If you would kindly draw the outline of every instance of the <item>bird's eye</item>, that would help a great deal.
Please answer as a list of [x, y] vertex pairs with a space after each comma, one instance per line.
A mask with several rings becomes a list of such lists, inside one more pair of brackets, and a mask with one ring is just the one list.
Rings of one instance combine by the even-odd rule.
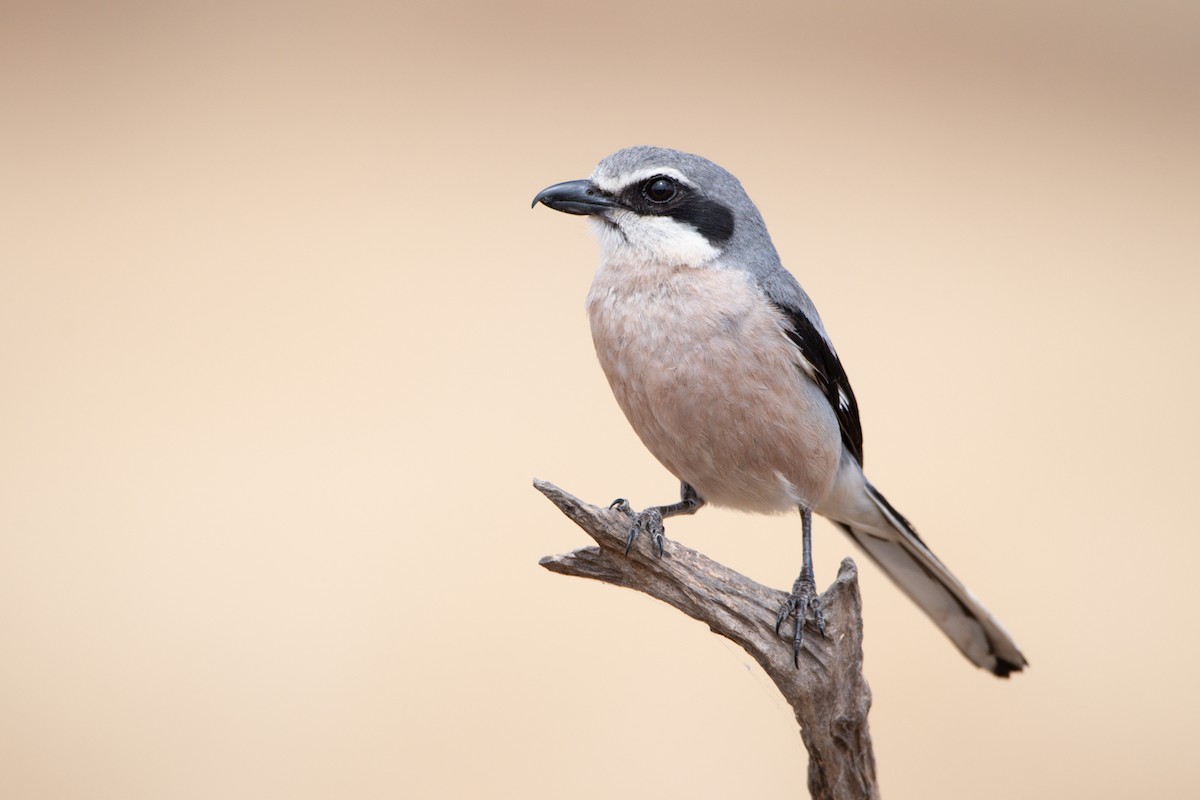
[[659, 176], [651, 179], [643, 185], [643, 193], [646, 198], [655, 203], [665, 203], [674, 198], [677, 192], [677, 185], [675, 181], [666, 177]]

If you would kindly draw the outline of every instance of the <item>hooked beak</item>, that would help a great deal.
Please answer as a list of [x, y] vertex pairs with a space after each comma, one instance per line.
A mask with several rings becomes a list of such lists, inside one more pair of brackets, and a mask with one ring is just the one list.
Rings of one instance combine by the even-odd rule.
[[534, 198], [531, 208], [540, 202], [548, 207], [561, 212], [578, 215], [591, 215], [600, 216], [608, 209], [618, 207], [617, 203], [597, 189], [589, 180], [576, 180], [556, 184], [543, 190]]

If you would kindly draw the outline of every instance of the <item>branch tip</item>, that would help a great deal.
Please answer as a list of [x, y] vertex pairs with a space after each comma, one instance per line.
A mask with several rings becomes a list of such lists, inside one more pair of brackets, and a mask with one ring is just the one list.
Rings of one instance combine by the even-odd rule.
[[763, 668], [793, 708], [809, 758], [809, 791], [820, 800], [878, 800], [874, 760], [867, 720], [871, 694], [862, 673], [862, 623], [856, 564], [848, 557], [841, 562], [837, 577], [821, 598], [828, 620], [839, 619], [844, 635], [827, 638], [805, 632], [803, 648], [809, 657], [794, 664], [790, 633], [784, 638], [775, 634], [774, 608], [787, 595], [758, 583], [676, 542], [669, 544], [670, 558], [643, 557], [634, 552], [625, 558], [626, 524], [610, 511], [585, 503], [550, 482], [535, 479], [532, 485], [601, 545], [581, 548], [565, 554], [542, 557], [538, 564], [553, 572], [594, 579], [638, 590], [669, 604], [743, 647]]

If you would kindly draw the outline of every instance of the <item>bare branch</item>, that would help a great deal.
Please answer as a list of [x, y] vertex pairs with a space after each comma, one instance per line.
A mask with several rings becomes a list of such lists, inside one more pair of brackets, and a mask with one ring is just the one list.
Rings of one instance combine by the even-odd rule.
[[794, 663], [791, 642], [775, 634], [775, 617], [787, 594], [764, 586], [676, 542], [667, 540], [663, 558], [653, 556], [647, 543], [635, 544], [627, 558], [624, 553], [630, 521], [626, 513], [587, 504], [546, 481], [535, 480], [533, 485], [595, 540], [598, 546], [585, 547], [566, 554], [541, 558], [540, 564], [553, 572], [598, 580], [643, 592], [670, 604], [741, 646], [759, 663], [793, 708], [809, 758], [809, 792], [817, 800], [858, 800], [878, 797], [874, 759], [867, 720], [872, 695], [862, 673], [862, 635], [861, 604], [855, 564], [849, 557], [842, 562], [837, 579], [821, 597], [827, 635], [806, 631], [799, 667]]

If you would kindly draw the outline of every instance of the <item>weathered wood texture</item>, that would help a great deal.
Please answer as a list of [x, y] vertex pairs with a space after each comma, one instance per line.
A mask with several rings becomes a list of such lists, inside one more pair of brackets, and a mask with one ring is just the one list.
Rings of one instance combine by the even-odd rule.
[[662, 559], [653, 555], [649, 542], [637, 541], [627, 557], [624, 552], [631, 517], [621, 511], [589, 505], [549, 483], [535, 480], [534, 486], [595, 540], [597, 545], [541, 559], [539, 564], [556, 573], [594, 579], [640, 591], [670, 604], [741, 646], [759, 663], [793, 708], [809, 758], [808, 785], [811, 796], [820, 800], [856, 800], [879, 797], [874, 760], [867, 718], [872, 695], [862, 673], [862, 633], [861, 604], [855, 564], [849, 557], [842, 562], [837, 579], [821, 597], [825, 623], [824, 638], [813, 628], [806, 629], [799, 667], [794, 662], [790, 638], [791, 622], [785, 623], [785, 638], [775, 634], [776, 613], [787, 597], [784, 592], [764, 586], [668, 538]]

